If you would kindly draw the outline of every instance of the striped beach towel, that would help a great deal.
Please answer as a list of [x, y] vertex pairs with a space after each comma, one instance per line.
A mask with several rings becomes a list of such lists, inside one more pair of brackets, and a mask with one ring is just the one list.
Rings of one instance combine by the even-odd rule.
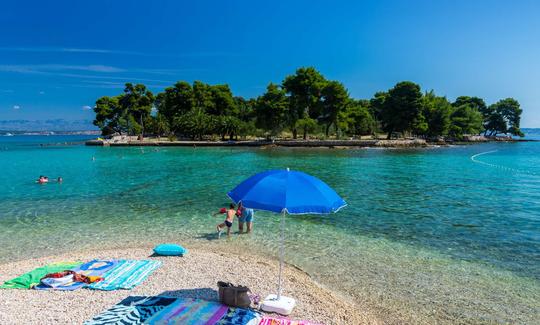
[[161, 266], [161, 261], [145, 260], [119, 260], [116, 266], [102, 275], [105, 280], [85, 286], [88, 288], [98, 290], [104, 290], [131, 289], [140, 284], [154, 271]]
[[178, 298], [159, 296], [152, 297], [138, 296], [133, 296], [125, 299], [109, 309], [96, 316], [91, 320], [84, 323], [86, 325], [100, 325], [111, 324], [134, 325], [146, 324], [159, 325], [164, 324], [203, 325], [258, 325], [260, 318], [260, 314], [249, 309], [237, 308], [232, 308], [214, 301], [209, 301], [197, 299], [183, 298]]
[[145, 321], [145, 324], [153, 325], [170, 324], [183, 324], [187, 325], [202, 324], [214, 324], [222, 318], [228, 312], [228, 306], [216, 302], [196, 299], [180, 298], [149, 319]]
[[298, 320], [292, 320], [285, 318], [277, 318], [266, 316], [264, 316], [260, 321], [259, 325], [317, 325], [316, 323], [312, 323], [308, 321]]
[[[114, 268], [117, 264], [117, 260], [98, 260], [96, 259], [70, 269], [73, 271], [80, 274], [88, 276], [102, 276], [108, 271]], [[33, 288], [39, 290], [54, 290], [73, 291], [85, 287], [87, 283], [80, 282], [76, 282], [72, 280], [60, 286], [51, 287], [42, 283]]]

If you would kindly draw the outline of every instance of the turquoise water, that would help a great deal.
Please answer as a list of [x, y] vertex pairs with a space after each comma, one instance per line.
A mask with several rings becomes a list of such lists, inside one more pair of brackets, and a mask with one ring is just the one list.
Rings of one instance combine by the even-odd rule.
[[[209, 215], [228, 202], [225, 193], [246, 177], [266, 169], [287, 167], [308, 172], [324, 180], [346, 199], [349, 206], [332, 216], [296, 216], [287, 218], [287, 260], [310, 273], [317, 281], [350, 297], [376, 314], [402, 322], [498, 322], [535, 323], [540, 308], [540, 142], [494, 143], [465, 146], [402, 150], [361, 149], [355, 150], [316, 149], [166, 148], [116, 148], [86, 147], [80, 144], [84, 136], [17, 136], [0, 138], [0, 255], [0, 262], [95, 247], [112, 247], [151, 244], [172, 240], [198, 243], [223, 249], [225, 243], [233, 250], [251, 250], [259, 253], [276, 255], [279, 221], [278, 216], [261, 212], [256, 213], [255, 234], [216, 241], [214, 228], [219, 219]], [[63, 184], [36, 185], [33, 180], [42, 174], [53, 178], [63, 176]]]

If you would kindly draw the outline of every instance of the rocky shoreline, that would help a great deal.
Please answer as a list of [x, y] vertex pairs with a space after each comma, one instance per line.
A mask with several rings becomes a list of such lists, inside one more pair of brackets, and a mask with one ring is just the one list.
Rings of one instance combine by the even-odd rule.
[[342, 147], [365, 148], [373, 147], [376, 148], [416, 148], [445, 145], [454, 145], [478, 143], [493, 142], [527, 142], [536, 140], [530, 140], [506, 138], [488, 138], [481, 136], [471, 136], [459, 141], [452, 141], [440, 139], [435, 139], [428, 141], [424, 139], [395, 139], [391, 140], [383, 139], [363, 139], [341, 140], [274, 140], [270, 141], [264, 140], [215, 141], [201, 140], [202, 141], [186, 140], [179, 140], [173, 141], [151, 138], [139, 140], [135, 137], [114, 137], [111, 139], [97, 139], [86, 141], [86, 146], [108, 146], [119, 147], [134, 146], [138, 147], [143, 146], [166, 146], [189, 147], [266, 147], [270, 146], [283, 147], [320, 147], [337, 148]]
[[269, 146], [284, 147], [425, 147], [429, 144], [423, 139], [397, 140], [305, 140], [281, 140], [267, 141], [263, 140], [231, 141], [162, 141], [153, 139], [143, 140], [117, 140], [113, 139], [109, 140], [101, 140], [90, 140], [85, 143], [89, 146], [118, 146], [122, 147], [129, 146], [168, 146], [191, 147], [265, 147]]

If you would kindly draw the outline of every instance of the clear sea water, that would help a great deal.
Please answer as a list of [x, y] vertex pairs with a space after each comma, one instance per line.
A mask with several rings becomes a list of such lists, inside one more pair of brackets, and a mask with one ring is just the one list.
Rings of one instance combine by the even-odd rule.
[[[268, 169], [288, 167], [310, 173], [324, 180], [346, 199], [349, 205], [337, 214], [328, 216], [295, 216], [287, 218], [286, 260], [311, 274], [316, 281], [352, 299], [375, 314], [395, 322], [434, 323], [538, 323], [540, 312], [540, 142], [496, 143], [421, 149], [359, 149], [355, 150], [280, 148], [117, 148], [87, 147], [81, 144], [88, 136], [13, 136], [0, 139], [0, 262], [16, 260], [96, 247], [121, 247], [172, 241], [241, 250], [277, 256], [279, 217], [269, 213], [257, 212], [253, 234], [216, 240], [214, 228], [220, 218], [209, 215], [229, 202], [225, 193], [249, 175]], [[65, 182], [39, 185], [33, 182], [39, 175], [62, 176]], [[529, 138], [539, 137], [530, 131]]]

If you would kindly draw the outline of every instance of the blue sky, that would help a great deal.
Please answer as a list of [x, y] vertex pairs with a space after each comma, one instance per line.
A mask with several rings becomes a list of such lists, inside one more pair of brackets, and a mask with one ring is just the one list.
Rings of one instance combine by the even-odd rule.
[[490, 104], [504, 97], [513, 97], [519, 100], [524, 110], [522, 127], [540, 127], [540, 2], [536, 1], [409, 1], [269, 1], [262, 3], [247, 1], [12, 1], [3, 4], [0, 13], [0, 119], [93, 119], [91, 108], [99, 96], [120, 94], [124, 82], [142, 82], [157, 92], [178, 80], [200, 80], [210, 83], [229, 83], [235, 94], [247, 97], [260, 95], [269, 81], [279, 82], [299, 66], [314, 66], [328, 78], [342, 81], [355, 98], [370, 98], [376, 91], [388, 89], [400, 80], [411, 80], [420, 84], [424, 90], [432, 89], [452, 100], [459, 95], [481, 96]]

